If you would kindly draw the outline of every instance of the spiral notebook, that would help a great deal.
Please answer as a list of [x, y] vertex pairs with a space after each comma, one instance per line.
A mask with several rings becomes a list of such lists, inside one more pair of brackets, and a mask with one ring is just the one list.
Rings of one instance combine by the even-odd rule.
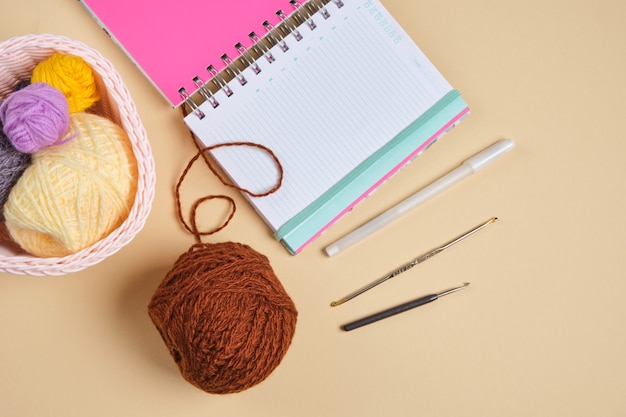
[[[185, 0], [157, 3], [146, 0], [80, 0], [173, 106], [184, 105], [190, 110], [184, 121], [203, 146], [243, 141], [261, 144], [273, 151], [285, 170], [282, 185], [275, 193], [262, 197], [245, 196], [291, 254], [299, 252], [469, 113], [469, 108], [457, 90], [452, 87], [378, 0], [310, 0], [302, 2], [283, 0], [220, 2]], [[223, 147], [210, 152], [234, 184], [256, 194], [273, 188], [279, 177], [274, 161], [266, 152], [254, 147]]]

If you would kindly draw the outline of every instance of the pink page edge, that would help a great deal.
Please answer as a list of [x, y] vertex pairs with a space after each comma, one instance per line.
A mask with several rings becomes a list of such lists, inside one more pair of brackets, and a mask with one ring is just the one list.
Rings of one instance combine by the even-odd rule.
[[323, 234], [326, 230], [349, 212], [362, 201], [375, 191], [381, 185], [388, 180], [426, 148], [434, 142], [448, 129], [469, 112], [469, 107], [467, 107], [434, 134], [419, 147], [402, 161], [386, 175], [374, 184], [352, 203], [330, 221], [308, 240], [297, 249], [294, 251], [295, 255], [299, 253], [306, 247]]

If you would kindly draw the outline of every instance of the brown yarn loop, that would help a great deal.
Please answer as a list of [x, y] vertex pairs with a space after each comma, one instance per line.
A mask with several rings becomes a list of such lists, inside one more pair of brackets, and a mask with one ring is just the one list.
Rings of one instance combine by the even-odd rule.
[[230, 242], [214, 244], [197, 244], [181, 255], [154, 294], [149, 305], [149, 314], [185, 379], [206, 392], [220, 394], [239, 392], [255, 385], [266, 379], [280, 363], [287, 351], [295, 332], [297, 316], [297, 309], [272, 269], [267, 258], [246, 245]]
[[[231, 197], [224, 195], [212, 195], [203, 197], [197, 200], [191, 207], [190, 219], [191, 225], [186, 222], [182, 213], [182, 206], [180, 196], [180, 189], [182, 184], [188, 173], [197, 160], [202, 156], [208, 167], [211, 171], [225, 186], [236, 189], [249, 195], [255, 197], [261, 197], [269, 195], [278, 190], [282, 184], [284, 174], [282, 165], [277, 157], [272, 150], [262, 145], [251, 142], [241, 142], [223, 143], [203, 148], [202, 149], [194, 139], [198, 152], [189, 162], [178, 180], [175, 189], [177, 216], [187, 231], [194, 235], [197, 243], [201, 243], [201, 236], [211, 235], [221, 230], [226, 227], [234, 216], [236, 209], [236, 205], [234, 201]], [[279, 177], [276, 184], [270, 189], [261, 193], [255, 193], [249, 190], [230, 183], [225, 179], [213, 165], [205, 153], [218, 148], [227, 147], [237, 147], [239, 146], [248, 146], [258, 148], [266, 152], [273, 158], [279, 173]], [[231, 209], [227, 218], [220, 226], [208, 231], [200, 232], [197, 227], [196, 215], [198, 207], [204, 202], [216, 199], [222, 199], [227, 201], [231, 204]]]

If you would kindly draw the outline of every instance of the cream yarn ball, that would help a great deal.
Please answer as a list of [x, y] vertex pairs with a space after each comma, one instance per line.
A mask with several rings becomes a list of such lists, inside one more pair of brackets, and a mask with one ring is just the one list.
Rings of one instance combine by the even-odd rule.
[[6, 225], [12, 239], [27, 252], [38, 257], [60, 257], [70, 255], [88, 247], [105, 237], [126, 219], [132, 207], [137, 188], [137, 166], [130, 142], [124, 130], [108, 119], [94, 114], [79, 112], [70, 115], [70, 140], [62, 144], [43, 149], [32, 156], [32, 165], [26, 170], [13, 188], [4, 207]]

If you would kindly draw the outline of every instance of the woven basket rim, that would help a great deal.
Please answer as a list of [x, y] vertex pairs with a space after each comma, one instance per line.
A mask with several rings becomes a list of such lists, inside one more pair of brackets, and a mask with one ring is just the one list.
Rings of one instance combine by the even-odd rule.
[[76, 55], [84, 59], [101, 78], [111, 104], [117, 106], [113, 109], [119, 116], [119, 122], [128, 135], [137, 162], [138, 176], [137, 190], [134, 202], [128, 216], [121, 225], [104, 238], [92, 245], [76, 253], [64, 257], [42, 258], [29, 255], [0, 256], [0, 272], [22, 275], [55, 276], [79, 271], [96, 264], [117, 252], [134, 238], [144, 226], [151, 209], [154, 197], [155, 181], [155, 171], [154, 160], [146, 132], [130, 94], [121, 77], [109, 60], [100, 53], [82, 42], [61, 35], [47, 34], [29, 34], [10, 38], [0, 43], [0, 66], [13, 54], [22, 54], [26, 51], [37, 51], [32, 53], [50, 54], [57, 52]]

